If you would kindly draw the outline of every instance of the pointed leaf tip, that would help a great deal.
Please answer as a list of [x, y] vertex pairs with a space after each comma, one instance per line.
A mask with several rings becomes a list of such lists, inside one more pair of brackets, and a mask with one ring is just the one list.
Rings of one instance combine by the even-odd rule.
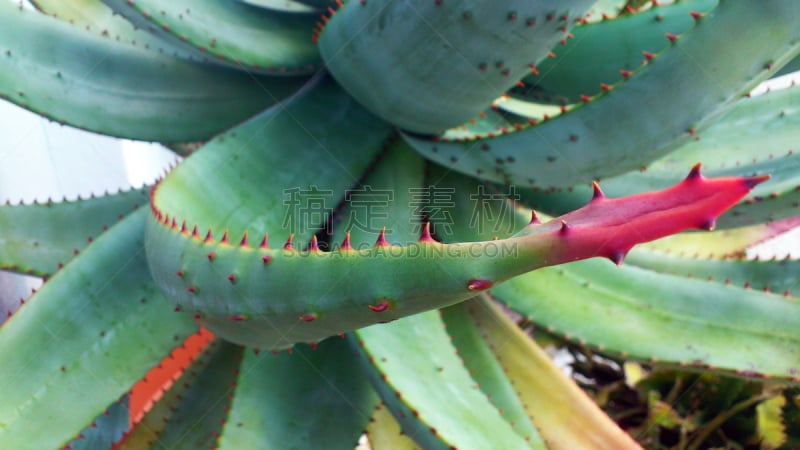
[[764, 174], [766, 175], [762, 175], [747, 177], [743, 178], [743, 182], [745, 186], [751, 189], [759, 184], [768, 180], [772, 177], [768, 174]]

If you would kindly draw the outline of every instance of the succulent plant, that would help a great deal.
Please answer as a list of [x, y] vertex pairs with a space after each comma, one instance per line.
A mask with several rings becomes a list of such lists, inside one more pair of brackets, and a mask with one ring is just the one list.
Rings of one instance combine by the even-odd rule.
[[[759, 406], [759, 433], [779, 422], [760, 442], [786, 444], [800, 434], [797, 387], [800, 382], [800, 309], [797, 261], [755, 261], [745, 258], [745, 249], [796, 227], [800, 175], [797, 148], [800, 92], [792, 87], [750, 97], [758, 83], [798, 66], [800, 3], [790, 0], [685, 0], [671, 4], [613, 1], [339, 0], [172, 0], [35, 0], [35, 11], [0, 0], [0, 97], [63, 124], [111, 136], [164, 143], [183, 158], [152, 186], [72, 201], [11, 202], [0, 208], [0, 269], [43, 277], [46, 284], [7, 315], [0, 331], [0, 448], [353, 448], [365, 432], [372, 448], [637, 448], [648, 439], [629, 433], [558, 367], [515, 318], [575, 347], [649, 367], [692, 370], [711, 380], [774, 382], [784, 387], [753, 391], [743, 407]], [[703, 446], [728, 415], [685, 421], [665, 402], [651, 398], [648, 423], [700, 430], [681, 444]], [[129, 404], [148, 383], [159, 391], [129, 417]], [[746, 390], [731, 381], [729, 403]], [[661, 390], [665, 382], [655, 377], [642, 384]]]

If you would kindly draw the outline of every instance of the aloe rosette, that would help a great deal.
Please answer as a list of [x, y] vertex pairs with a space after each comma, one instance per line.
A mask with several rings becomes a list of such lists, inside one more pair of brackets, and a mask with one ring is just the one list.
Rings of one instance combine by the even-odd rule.
[[[743, 378], [799, 384], [800, 303], [796, 300], [795, 261], [747, 261], [744, 249], [796, 227], [795, 87], [750, 98], [746, 94], [800, 54], [799, 5], [791, 0], [692, 0], [625, 10], [610, 2], [474, 1], [191, 1], [36, 0], [34, 12], [11, 2], [0, 3], [0, 96], [51, 120], [107, 135], [165, 143], [185, 157], [149, 187], [69, 201], [9, 202], [0, 208], [0, 269], [45, 277], [46, 284], [7, 316], [0, 330], [0, 446], [11, 448], [352, 448], [364, 432], [374, 448], [639, 448], [636, 440], [612, 420], [507, 316], [506, 307], [562, 338], [616, 357]], [[199, 327], [211, 341], [189, 359], [129, 421], [126, 413], [137, 391]], [[309, 206], [299, 223], [288, 220], [286, 195], [298, 192], [323, 192], [329, 204]], [[389, 193], [378, 214], [353, 200], [356, 193]], [[688, 230], [713, 230], [722, 230], [661, 238]]]

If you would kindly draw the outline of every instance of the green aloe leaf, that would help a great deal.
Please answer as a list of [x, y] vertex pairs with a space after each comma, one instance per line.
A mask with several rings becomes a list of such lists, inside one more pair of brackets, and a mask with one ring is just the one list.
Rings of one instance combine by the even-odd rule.
[[415, 133], [436, 134], [467, 121], [510, 88], [555, 46], [560, 39], [565, 39], [578, 18], [592, 5], [592, 0], [562, 0], [556, 4], [521, 0], [496, 0], [492, 2], [465, 0], [436, 1], [416, 3], [371, 0], [350, 2], [335, 12], [325, 25], [319, 40], [320, 51], [327, 67], [344, 88], [369, 110], [401, 128]]
[[524, 85], [513, 88], [510, 96], [529, 100], [562, 103], [580, 103], [582, 95], [592, 96], [602, 91], [601, 84], [612, 85], [624, 80], [620, 71], [634, 71], [647, 60], [645, 54], [656, 54], [668, 47], [669, 41], [664, 38], [665, 33], [679, 35], [694, 26], [694, 20], [690, 13], [704, 13], [716, 7], [718, 0], [689, 0], [650, 8], [638, 13], [623, 15], [617, 18], [581, 24], [572, 29], [573, 37], [556, 49], [555, 57], [546, 59], [536, 66], [536, 74], [529, 74], [522, 79]]
[[[631, 265], [615, 266], [600, 260], [586, 260], [554, 268], [548, 268], [515, 278], [492, 289], [493, 296], [548, 330], [580, 343], [590, 345], [602, 351], [651, 362], [718, 370], [739, 375], [800, 381], [800, 355], [796, 350], [800, 337], [800, 303], [797, 299], [745, 289], [740, 287], [656, 272]], [[558, 300], [552, 298], [553, 293], [558, 293]]]
[[79, 433], [77, 438], [65, 446], [71, 450], [94, 450], [104, 448], [109, 448], [122, 437], [127, 430], [129, 425], [129, 408], [127, 397], [124, 397], [118, 401], [113, 403], [107, 410], [96, 417], [89, 426]]
[[[148, 272], [143, 249], [143, 229], [146, 211], [140, 210], [110, 229], [43, 286], [35, 295], [0, 328], [0, 397], [0, 442], [7, 448], [54, 448], [64, 444], [123, 394], [170, 350], [178, 345], [196, 326], [188, 317], [175, 313], [153, 285]], [[87, 396], [87, 382], [92, 394]]]
[[317, 448], [350, 450], [354, 447], [362, 434], [377, 402], [375, 394], [357, 364], [355, 358], [346, 341], [335, 336], [315, 346], [300, 345], [288, 352], [268, 353], [245, 352], [232, 393], [233, 399], [217, 448], [224, 450], [275, 448]]
[[673, 41], [669, 48], [656, 55], [648, 64], [608, 91], [557, 117], [497, 135], [455, 140], [425, 138], [403, 133], [404, 138], [426, 157], [454, 170], [493, 181], [542, 188], [571, 186], [589, 179], [605, 178], [641, 168], [691, 139], [694, 133], [707, 126], [735, 101], [800, 52], [800, 30], [793, 20], [800, 12], [800, 3], [789, 1], [771, 2], [768, 9], [763, 2], [755, 0], [723, 0], [718, 7], [698, 19], [695, 26], [682, 35], [665, 37]]
[[145, 206], [148, 202], [148, 188], [141, 188], [84, 199], [56, 202], [48, 201], [44, 203], [5, 205], [0, 206], [0, 269], [43, 276], [52, 274], [81, 251], [109, 227], [140, 206]]
[[297, 14], [255, 7], [239, 1], [221, 0], [207, 0], [201, 3], [190, 0], [175, 0], [168, 2], [153, 0], [101, 0], [107, 5], [138, 27], [149, 31], [195, 57], [252, 73], [275, 75], [304, 75], [313, 73], [321, 67], [317, 48], [311, 38], [318, 16], [314, 14]]
[[189, 141], [205, 139], [235, 124], [286, 97], [306, 81], [302, 78], [257, 77], [177, 59], [157, 51], [138, 47], [103, 36], [99, 31], [89, 31], [34, 11], [20, 9], [14, 2], [0, 2], [0, 98], [10, 101], [55, 121], [113, 136], [159, 141]]
[[540, 432], [541, 437], [550, 449], [568, 449], [585, 448], [617, 450], [641, 448], [638, 444], [605, 414], [588, 395], [575, 384], [530, 337], [525, 334], [485, 295], [478, 299], [459, 305], [478, 329], [516, 391], [532, 422]]

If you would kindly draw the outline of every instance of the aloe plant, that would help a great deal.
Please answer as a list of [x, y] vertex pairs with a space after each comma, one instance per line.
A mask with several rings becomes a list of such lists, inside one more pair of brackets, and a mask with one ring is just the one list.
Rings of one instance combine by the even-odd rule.
[[[10, 199], [0, 209], [0, 269], [43, 277], [47, 283], [6, 317], [0, 332], [0, 448], [353, 448], [365, 432], [372, 448], [632, 448], [657, 443], [607, 415], [512, 318], [535, 324], [554, 340], [657, 370], [689, 368], [713, 379], [780, 382], [766, 394], [755, 393], [728, 414], [682, 422], [670, 404], [652, 397], [647, 424], [699, 431], [680, 445], [713, 445], [719, 425], [745, 408], [759, 406], [759, 436], [771, 445], [797, 442], [799, 404], [788, 387], [800, 385], [800, 312], [796, 261], [750, 261], [743, 254], [748, 247], [794, 228], [798, 223], [797, 88], [750, 97], [756, 85], [795, 64], [800, 50], [800, 4], [791, 0], [685, 0], [675, 3], [574, 0], [558, 2], [503, 0], [356, 1], [184, 0], [35, 0], [35, 12], [12, 2], [0, 2], [0, 97], [63, 124], [111, 136], [164, 143], [184, 158], [149, 187], [69, 201], [23, 204]], [[128, 418], [128, 402], [140, 397], [141, 385], [158, 392]], [[641, 384], [655, 392], [665, 384], [655, 378]]]

